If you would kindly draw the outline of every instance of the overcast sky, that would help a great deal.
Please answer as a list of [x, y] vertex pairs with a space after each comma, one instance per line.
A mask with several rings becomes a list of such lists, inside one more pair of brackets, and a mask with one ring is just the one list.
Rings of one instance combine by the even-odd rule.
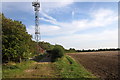
[[[52, 44], [58, 44], [63, 45], [65, 48], [70, 49], [68, 48], [83, 49], [89, 49], [108, 48], [117, 48], [118, 46], [118, 3], [116, 2], [75, 2], [72, 0], [68, 2], [41, 2], [40, 14], [40, 27], [41, 37], [42, 41], [48, 42]], [[24, 22], [22, 23], [26, 25], [27, 30], [29, 34], [33, 35], [33, 40], [34, 38], [34, 27], [35, 29], [34, 22], [34, 10], [31, 3], [29, 2], [5, 2], [3, 3], [2, 4], [2, 10], [5, 16], [14, 20], [18, 20]]]

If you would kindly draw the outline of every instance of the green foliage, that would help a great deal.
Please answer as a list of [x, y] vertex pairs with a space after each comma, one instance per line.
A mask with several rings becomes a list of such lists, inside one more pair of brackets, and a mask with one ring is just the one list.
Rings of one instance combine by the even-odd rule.
[[55, 45], [52, 51], [52, 61], [54, 61], [58, 58], [60, 58], [64, 56], [64, 48], [60, 45]]
[[54, 47], [54, 45], [49, 44], [51, 43], [46, 42], [42, 41], [44, 42], [39, 42], [39, 46], [41, 46], [41, 48], [48, 51], [48, 50], [52, 50]]
[[20, 61], [20, 63], [22, 59], [31, 57], [33, 55], [35, 46], [34, 44], [35, 44], [32, 40], [31, 38], [33, 37], [26, 32], [26, 28], [24, 24], [21, 23], [23, 22], [13, 20], [11, 19], [6, 18], [3, 14], [2, 17], [2, 49], [3, 59], [4, 63], [6, 61], [12, 61], [10, 60], [15, 61]]
[[77, 51], [73, 48], [70, 48], [68, 51], [66, 48], [65, 52], [68, 53], [73, 53]]
[[42, 59], [48, 55], [45, 53], [43, 54], [42, 54], [35, 56], [33, 60], [38, 62]]
[[83, 80], [87, 78], [97, 78], [94, 76], [89, 72], [81, 65], [74, 61], [71, 57], [67, 56], [65, 56], [55, 62], [56, 67], [58, 71], [60, 74], [61, 78], [81, 78], [79, 79]]

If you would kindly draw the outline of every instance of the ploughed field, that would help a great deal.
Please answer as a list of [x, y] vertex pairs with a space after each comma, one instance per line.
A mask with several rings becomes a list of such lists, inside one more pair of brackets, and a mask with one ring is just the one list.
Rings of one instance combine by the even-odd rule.
[[73, 53], [67, 53], [67, 55], [71, 56], [73, 58], [79, 63], [83, 65], [87, 70], [91, 72], [95, 75], [101, 78], [117, 78], [118, 76], [118, 51], [104, 51], [100, 52], [87, 52]]

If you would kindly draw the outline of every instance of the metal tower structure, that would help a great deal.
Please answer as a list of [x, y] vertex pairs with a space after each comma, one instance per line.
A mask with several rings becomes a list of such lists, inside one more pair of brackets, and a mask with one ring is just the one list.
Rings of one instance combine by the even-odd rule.
[[37, 0], [33, 2], [32, 3], [33, 8], [34, 6], [35, 16], [35, 38], [36, 42], [39, 42], [40, 38], [40, 34], [39, 21], [39, 14], [40, 6], [40, 2], [38, 2], [38, 0]]

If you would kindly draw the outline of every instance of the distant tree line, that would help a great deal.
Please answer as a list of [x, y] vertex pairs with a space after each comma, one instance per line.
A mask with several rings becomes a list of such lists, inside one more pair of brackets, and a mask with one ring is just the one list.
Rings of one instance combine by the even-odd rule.
[[82, 49], [84, 50], [76, 50], [76, 52], [89, 52], [102, 51], [116, 51], [120, 50], [120, 48], [114, 49], [116, 48], [111, 48], [109, 49], [99, 49], [95, 50], [95, 49], [90, 50], [92, 49], [86, 50]]
[[120, 48], [114, 48], [106, 49], [108, 48], [104, 49], [93, 49], [83, 50], [85, 49], [79, 50], [75, 50], [74, 48], [70, 48], [70, 49], [67, 50], [66, 48], [65, 52], [67, 53], [80, 52], [89, 52], [102, 51], [119, 51], [120, 49]]
[[66, 54], [67, 53], [72, 53], [77, 51], [73, 48], [69, 48], [71, 49], [65, 49]]

